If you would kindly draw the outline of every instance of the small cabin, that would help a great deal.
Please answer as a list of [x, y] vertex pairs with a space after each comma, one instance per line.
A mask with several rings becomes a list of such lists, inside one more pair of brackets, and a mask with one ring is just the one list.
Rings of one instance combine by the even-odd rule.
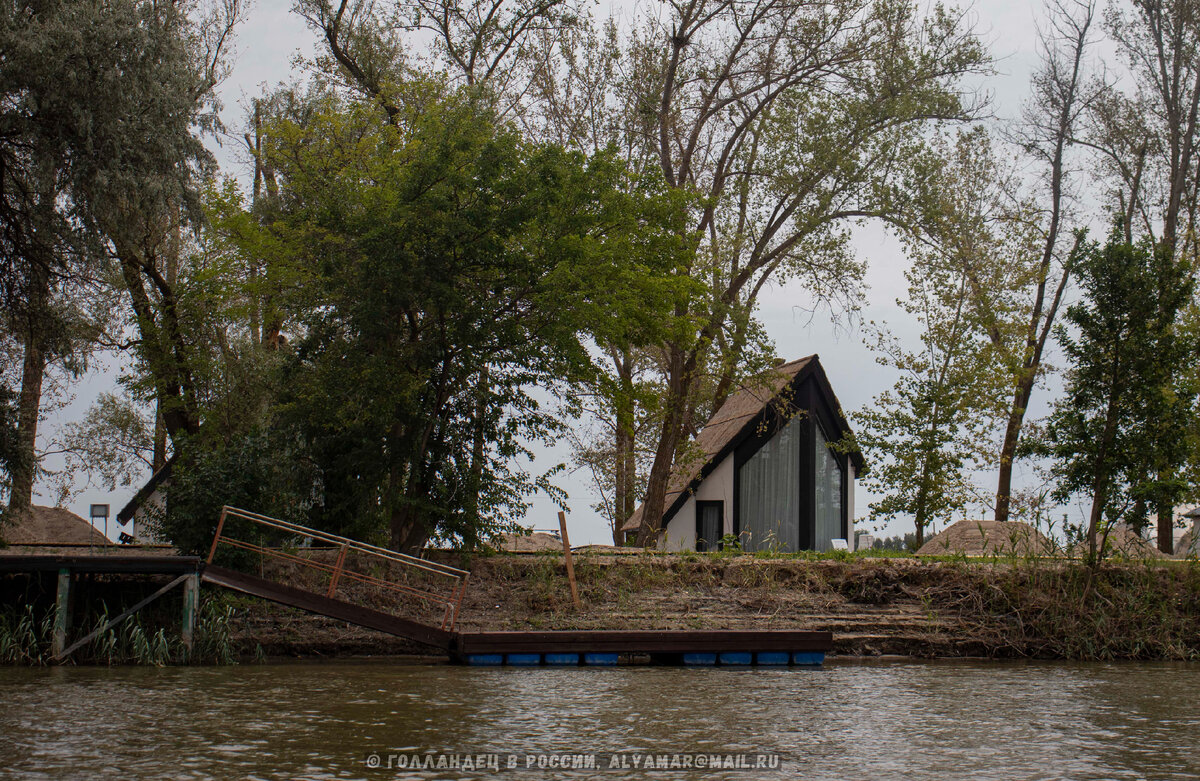
[[[736, 539], [744, 551], [773, 550], [791, 552], [805, 550], [826, 551], [835, 547], [835, 540], [854, 540], [854, 483], [865, 467], [861, 453], [845, 444], [851, 431], [816, 354], [781, 365], [747, 382], [722, 405], [686, 449], [674, 472], [665, 497], [665, 511], [658, 525], [660, 550], [717, 550], [725, 540]], [[627, 535], [637, 535], [644, 509], [640, 507], [621, 527]]]

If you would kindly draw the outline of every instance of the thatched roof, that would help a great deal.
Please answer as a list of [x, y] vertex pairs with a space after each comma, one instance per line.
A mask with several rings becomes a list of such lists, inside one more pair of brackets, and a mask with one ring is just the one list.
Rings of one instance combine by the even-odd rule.
[[951, 525], [928, 541], [917, 551], [915, 555], [963, 555], [976, 557], [1004, 555], [1024, 556], [1029, 555], [1041, 556], [1050, 554], [1052, 547], [1051, 541], [1027, 523], [1011, 521], [1003, 522], [992, 520], [962, 520]]
[[[1111, 528], [1107, 536], [1106, 549], [1106, 555], [1111, 556], [1116, 555], [1134, 559], [1159, 558], [1166, 558], [1166, 554], [1159, 551], [1153, 543], [1134, 532], [1130, 527], [1123, 523], [1116, 523]], [[1070, 547], [1067, 552], [1073, 556], [1083, 556], [1087, 551], [1087, 542], [1085, 540]]]
[[500, 535], [493, 541], [492, 546], [498, 550], [513, 552], [532, 552], [546, 550], [562, 550], [562, 543], [561, 539], [551, 534], [543, 532], [533, 532], [528, 534], [520, 534], [508, 533]]
[[13, 523], [0, 527], [0, 537], [12, 545], [39, 543], [104, 545], [112, 544], [102, 533], [94, 528], [88, 521], [64, 508], [55, 507], [33, 506], [30, 511], [15, 518]]
[[1197, 523], [1194, 523], [1191, 529], [1187, 531], [1175, 545], [1175, 550], [1174, 557], [1182, 559], [1193, 555], [1200, 556], [1200, 541], [1197, 534]]
[[[708, 472], [728, 454], [732, 447], [749, 433], [771, 405], [789, 413], [793, 406], [792, 395], [799, 382], [800, 373], [808, 367], [834, 408], [836, 416], [841, 416], [836, 399], [820, 367], [818, 356], [812, 355], [779, 365], [745, 382], [742, 388], [730, 396], [700, 431], [682, 462], [675, 465], [665, 496], [666, 521], [670, 516], [685, 493], [695, 488]], [[643, 509], [640, 505], [622, 525], [622, 531], [635, 531], [640, 527]], [[863, 469], [861, 453], [849, 454], [860, 474]]]

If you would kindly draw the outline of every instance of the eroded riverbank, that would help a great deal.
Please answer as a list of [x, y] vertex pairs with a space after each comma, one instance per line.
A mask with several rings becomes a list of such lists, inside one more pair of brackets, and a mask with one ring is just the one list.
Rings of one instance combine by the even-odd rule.
[[[472, 574], [459, 625], [466, 630], [547, 629], [808, 629], [833, 631], [837, 656], [876, 656], [1190, 660], [1200, 658], [1200, 567], [1194, 562], [1128, 562], [1103, 565], [1088, 590], [1089, 573], [1081, 564], [1050, 560], [936, 561], [897, 558], [832, 560], [689, 555], [576, 555], [576, 573], [584, 607], [577, 612], [571, 604], [562, 556], [541, 554], [477, 557], [466, 563]], [[270, 655], [331, 655], [411, 652], [418, 649], [403, 641], [289, 609], [238, 597], [231, 630], [243, 650], [259, 644]], [[409, 606], [383, 595], [362, 593], [373, 604], [404, 613]]]
[[[1194, 561], [1109, 562], [1093, 573], [1077, 562], [1043, 559], [982, 561], [897, 558], [834, 558], [586, 553], [576, 556], [576, 571], [583, 609], [572, 607], [562, 555], [443, 556], [471, 572], [458, 624], [463, 631], [587, 629], [799, 629], [832, 631], [837, 656], [975, 657], [1102, 660], [1200, 660], [1200, 564]], [[428, 649], [401, 639], [210, 586], [203, 587], [197, 645], [201, 662], [274, 657], [340, 657], [430, 653]], [[40, 664], [48, 662], [56, 585], [52, 574], [0, 576], [0, 657], [8, 662]], [[80, 649], [73, 657], [74, 663], [171, 662], [184, 658], [178, 640], [181, 596], [175, 591], [153, 603], [119, 631]], [[77, 637], [162, 586], [155, 578], [109, 575], [85, 577], [74, 590], [71, 637]], [[424, 610], [410, 599], [365, 584], [344, 582], [338, 598], [437, 625], [440, 607]], [[269, 561], [241, 563], [266, 577], [321, 593], [328, 574]]]

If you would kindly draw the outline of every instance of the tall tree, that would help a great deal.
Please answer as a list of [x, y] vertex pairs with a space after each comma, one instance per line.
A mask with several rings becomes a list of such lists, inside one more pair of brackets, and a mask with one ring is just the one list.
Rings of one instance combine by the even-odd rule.
[[922, 231], [904, 233], [912, 264], [905, 272], [909, 295], [896, 303], [920, 325], [920, 346], [907, 348], [882, 325], [868, 324], [880, 362], [900, 373], [895, 385], [853, 416], [860, 427], [857, 444], [876, 456], [865, 483], [883, 497], [870, 505], [873, 518], [912, 517], [916, 525], [916, 546], [923, 545], [926, 531], [934, 521], [948, 521], [982, 497], [968, 473], [973, 468], [994, 463], [996, 423], [1002, 418], [1011, 374], [1006, 349], [1020, 331], [1026, 313], [1020, 294], [1030, 277], [1028, 257], [1035, 240], [1028, 227], [1030, 208], [1012, 200], [1007, 177], [985, 131], [976, 129], [935, 144], [921, 185], [933, 189], [924, 200], [931, 206]]
[[[672, 314], [676, 321], [693, 323], [664, 344], [662, 421], [647, 486], [639, 545], [656, 541], [672, 465], [696, 419], [705, 376], [728, 374], [740, 363], [736, 333], [725, 356], [713, 351], [726, 325], [753, 312], [756, 296], [768, 280], [797, 279], [819, 300], [846, 303], [855, 297], [862, 267], [852, 259], [842, 225], [853, 218], [897, 216], [902, 198], [895, 186], [929, 122], [960, 118], [971, 112], [955, 85], [960, 75], [983, 66], [984, 53], [961, 19], [939, 6], [923, 17], [913, 4], [888, 0], [842, 0], [813, 4], [784, 0], [763, 0], [746, 4], [710, 0], [668, 2], [665, 16], [640, 27], [630, 46], [631, 69], [640, 75], [638, 109], [649, 121], [649, 139], [668, 185], [698, 190], [705, 205], [677, 230], [697, 243], [696, 261], [683, 272], [706, 285], [706, 294], [676, 301]], [[729, 385], [719, 381], [716, 400]]]
[[[162, 196], [166, 184], [191, 176], [195, 162], [207, 156], [191, 129], [200, 119], [197, 107], [211, 96], [198, 82], [197, 69], [206, 70], [229, 29], [211, 22], [237, 7], [227, 0], [209, 17], [197, 6], [141, 0], [60, 0], [10, 4], [1, 12], [0, 43], [6, 53], [0, 68], [5, 134], [0, 144], [3, 234], [4, 294], [13, 314], [9, 326], [20, 332], [25, 347], [18, 436], [25, 455], [14, 478], [10, 503], [19, 509], [30, 504], [42, 385], [48, 360], [75, 354], [80, 335], [68, 315], [82, 312], [79, 283], [96, 283], [112, 248], [132, 244], [163, 210], [149, 207], [149, 201]], [[131, 223], [150, 214], [147, 221], [134, 228]]]
[[471, 544], [510, 521], [534, 485], [546, 485], [521, 468], [522, 438], [539, 439], [555, 430], [556, 420], [541, 409], [529, 389], [538, 383], [568, 395], [591, 368], [581, 333], [619, 336], [654, 326], [646, 312], [662, 306], [672, 286], [660, 269], [674, 267], [674, 236], [662, 228], [676, 207], [670, 192], [629, 186], [623, 166], [610, 154], [584, 155], [524, 141], [469, 87], [444, 93], [434, 82], [407, 84], [391, 111], [376, 102], [327, 94], [303, 124], [280, 120], [271, 131], [266, 152], [274, 162], [283, 210], [269, 230], [285, 243], [287, 256], [308, 269], [307, 283], [288, 298], [300, 326], [280, 419], [299, 433], [321, 471], [322, 515], [370, 519], [396, 550], [419, 551], [433, 535]]
[[1058, 330], [1068, 361], [1066, 394], [1056, 405], [1048, 430], [1058, 483], [1057, 498], [1064, 501], [1077, 494], [1091, 499], [1086, 528], [1089, 561], [1095, 562], [1103, 552], [1100, 543], [1107, 527], [1120, 519], [1139, 526], [1147, 503], [1172, 502], [1182, 489], [1175, 481], [1162, 481], [1159, 475], [1177, 470], [1186, 456], [1185, 439], [1176, 432], [1173, 444], [1158, 437], [1160, 416], [1179, 423], [1195, 402], [1195, 389], [1177, 386], [1179, 364], [1194, 348], [1180, 328], [1180, 315], [1194, 291], [1190, 268], [1165, 247], [1145, 240], [1136, 245], [1125, 242], [1119, 226], [1104, 247], [1091, 245], [1079, 262], [1079, 279], [1085, 299], [1067, 309], [1067, 319], [1075, 331]]
[[[1095, 11], [1092, 0], [1067, 2], [1052, 2], [1048, 25], [1041, 39], [1042, 62], [1032, 81], [1032, 97], [1026, 105], [1017, 140], [1042, 171], [1038, 189], [1044, 209], [1036, 218], [1041, 239], [1030, 250], [1032, 272], [1028, 279], [1028, 309], [1024, 327], [1014, 334], [1006, 348], [1014, 385], [999, 453], [995, 511], [997, 521], [1006, 521], [1010, 518], [1013, 470], [1020, 443], [1024, 422], [1038, 381], [1043, 372], [1043, 355], [1070, 280], [1076, 251], [1064, 237], [1069, 231], [1071, 162], [1068, 156], [1070, 145], [1079, 133], [1082, 115], [1097, 103], [1097, 88], [1086, 85], [1086, 57]], [[980, 291], [979, 303], [988, 308], [987, 291]], [[992, 329], [993, 338], [999, 338], [999, 329]]]
[[[1106, 15], [1106, 26], [1128, 64], [1132, 89], [1123, 91], [1114, 87], [1096, 107], [1087, 142], [1100, 153], [1103, 173], [1107, 174], [1113, 210], [1121, 216], [1126, 242], [1134, 242], [1144, 235], [1171, 254], [1185, 252], [1194, 259], [1200, 252], [1196, 220], [1200, 206], [1197, 146], [1200, 142], [1200, 10], [1190, 0], [1136, 0], [1127, 7], [1112, 5]], [[1159, 550], [1173, 551], [1174, 508], [1164, 493], [1157, 508]], [[1171, 475], [1159, 474], [1158, 481], [1166, 483]]]

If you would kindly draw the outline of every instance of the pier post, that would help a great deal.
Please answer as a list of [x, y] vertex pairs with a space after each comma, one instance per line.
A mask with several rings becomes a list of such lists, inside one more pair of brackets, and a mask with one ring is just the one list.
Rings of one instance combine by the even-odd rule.
[[191, 573], [184, 582], [182, 624], [182, 640], [185, 650], [185, 658], [190, 658], [194, 643], [194, 633], [199, 594], [200, 580], [200, 573]]
[[66, 568], [60, 568], [58, 574], [58, 583], [56, 601], [56, 612], [52, 645], [52, 655], [56, 657], [60, 656], [66, 647], [67, 635], [71, 620], [70, 600], [71, 596], [71, 571]]

